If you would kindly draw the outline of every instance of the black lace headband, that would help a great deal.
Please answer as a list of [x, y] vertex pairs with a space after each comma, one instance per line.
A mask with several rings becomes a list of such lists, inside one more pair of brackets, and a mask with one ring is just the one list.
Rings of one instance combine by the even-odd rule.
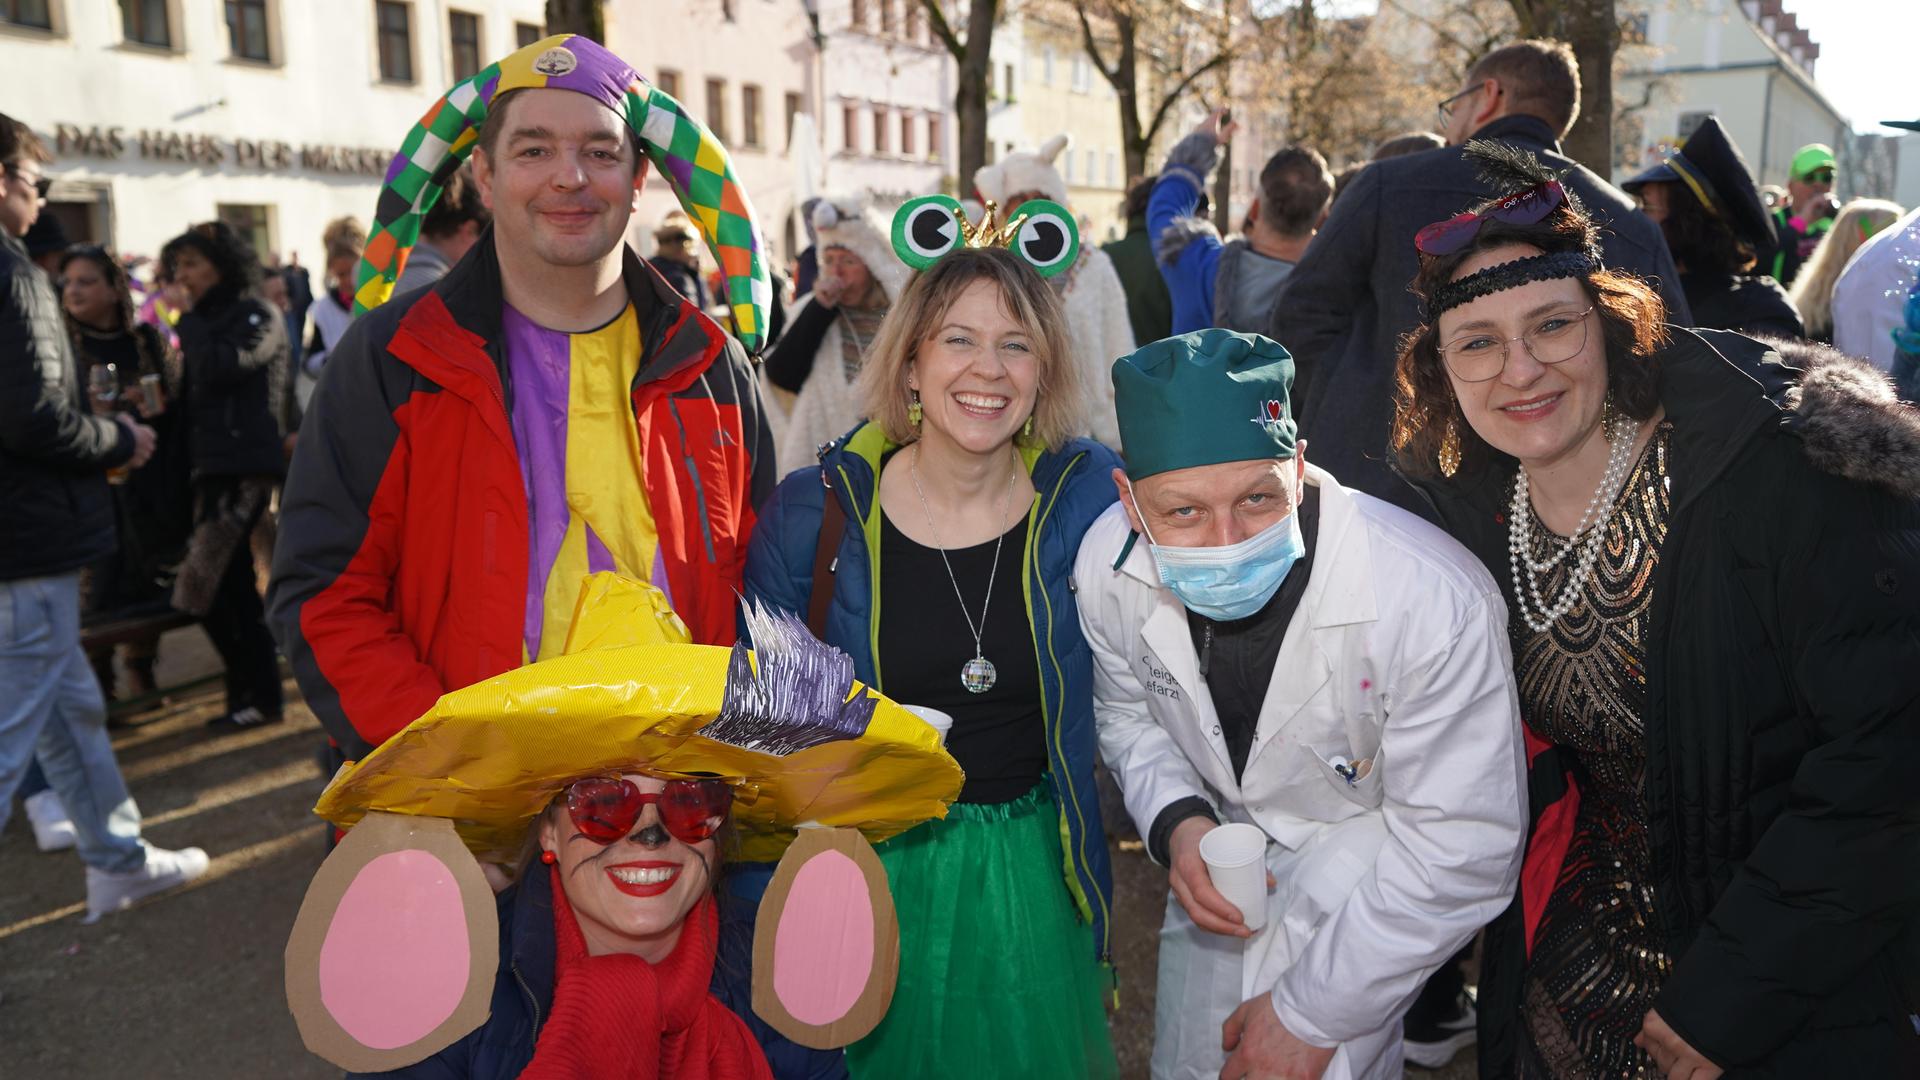
[[1439, 286], [1426, 301], [1426, 321], [1431, 324], [1444, 312], [1484, 296], [1514, 288], [1531, 282], [1569, 277], [1584, 277], [1600, 268], [1598, 254], [1588, 248], [1532, 256], [1492, 266]]

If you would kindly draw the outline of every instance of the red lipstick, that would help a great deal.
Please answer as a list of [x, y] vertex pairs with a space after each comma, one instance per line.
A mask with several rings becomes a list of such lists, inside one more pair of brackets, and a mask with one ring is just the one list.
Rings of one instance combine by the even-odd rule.
[[[632, 896], [644, 898], [658, 896], [673, 888], [683, 867], [681, 863], [651, 860], [616, 864], [603, 868], [611, 884], [622, 893]], [[668, 871], [662, 880], [639, 883], [623, 880], [615, 871], [649, 871], [654, 872], [651, 876], [658, 876], [658, 871]]]

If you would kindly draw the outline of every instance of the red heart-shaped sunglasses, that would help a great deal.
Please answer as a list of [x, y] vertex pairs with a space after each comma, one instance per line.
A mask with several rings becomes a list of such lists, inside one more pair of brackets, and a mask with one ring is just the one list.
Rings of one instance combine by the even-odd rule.
[[570, 818], [581, 834], [598, 844], [610, 844], [630, 834], [647, 804], [658, 804], [661, 823], [671, 836], [689, 845], [711, 838], [727, 815], [733, 799], [733, 790], [725, 781], [704, 779], [669, 779], [660, 792], [642, 792], [631, 780], [618, 777], [578, 779], [565, 790]]

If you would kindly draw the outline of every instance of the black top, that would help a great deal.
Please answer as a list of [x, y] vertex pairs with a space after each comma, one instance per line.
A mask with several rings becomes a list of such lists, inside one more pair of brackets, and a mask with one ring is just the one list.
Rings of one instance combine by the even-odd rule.
[[[1236, 777], [1243, 774], [1285, 634], [1309, 582], [1316, 545], [1319, 499], [1316, 487], [1306, 487], [1298, 513], [1305, 551], [1269, 602], [1259, 612], [1242, 620], [1216, 621], [1188, 611], [1189, 628], [1201, 672], [1213, 701]], [[1217, 818], [1211, 806], [1201, 797], [1186, 797], [1162, 809], [1148, 831], [1149, 856], [1164, 865], [1169, 859], [1168, 845], [1173, 828], [1191, 816]]]
[[115, 549], [114, 514], [105, 474], [108, 468], [126, 463], [134, 451], [134, 436], [112, 418], [91, 415], [58, 299], [47, 276], [30, 261], [19, 239], [0, 228], [0, 581], [62, 573], [86, 565]]
[[155, 327], [137, 323], [132, 330], [109, 334], [82, 331], [76, 356], [80, 383], [88, 386], [90, 369], [101, 362], [114, 364], [123, 391], [140, 385], [143, 374], [163, 375], [163, 413], [140, 420], [156, 432], [156, 447], [148, 462], [111, 489], [116, 503], [119, 546], [115, 553], [93, 565], [88, 601], [93, 610], [132, 613], [165, 603], [161, 583], [165, 568], [181, 560], [192, 528], [193, 493], [190, 484], [191, 453], [178, 419], [182, 415], [165, 365], [166, 346]]
[[796, 394], [801, 390], [811, 373], [816, 355], [828, 330], [838, 315], [838, 308], [811, 301], [802, 306], [779, 340], [766, 355], [765, 366], [769, 380], [777, 387]]
[[[1025, 517], [1003, 536], [980, 653], [996, 667], [994, 687], [976, 695], [961, 685], [961, 669], [976, 655], [967, 615], [978, 625], [994, 563], [995, 541], [945, 552], [953, 572], [951, 580], [938, 549], [920, 545], [902, 534], [882, 513], [878, 667], [882, 691], [894, 701], [937, 709], [954, 717], [946, 746], [966, 774], [958, 801], [969, 803], [1004, 803], [1024, 795], [1042, 780], [1047, 761], [1038, 661], [1023, 595], [1021, 565], [1028, 530]], [[964, 616], [952, 581], [966, 601]]]
[[1771, 335], [1790, 338], [1803, 336], [1803, 322], [1784, 289], [1771, 278], [1763, 275], [1698, 274], [1689, 272], [1680, 274], [1680, 280], [1693, 314], [1693, 326], [1711, 329], [1728, 330], [1751, 335]]
[[237, 295], [225, 290], [216, 297], [212, 292], [181, 317], [176, 327], [185, 369], [182, 399], [169, 407], [181, 409], [190, 441], [194, 476], [280, 475], [284, 470], [283, 431], [285, 400], [290, 390], [291, 354], [281, 313], [251, 293]]

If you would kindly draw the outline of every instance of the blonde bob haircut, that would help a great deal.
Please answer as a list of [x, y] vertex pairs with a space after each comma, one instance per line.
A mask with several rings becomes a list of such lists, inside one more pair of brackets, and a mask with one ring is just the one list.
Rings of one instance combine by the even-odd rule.
[[959, 296], [976, 281], [989, 280], [997, 286], [1005, 313], [1027, 333], [1039, 374], [1031, 436], [1017, 441], [1054, 450], [1084, 430], [1085, 401], [1081, 375], [1072, 357], [1062, 304], [1048, 283], [1017, 255], [1007, 249], [961, 247], [915, 276], [890, 308], [860, 370], [856, 389], [863, 413], [896, 446], [916, 441], [920, 432], [908, 420], [908, 373], [922, 346], [938, 332]]

